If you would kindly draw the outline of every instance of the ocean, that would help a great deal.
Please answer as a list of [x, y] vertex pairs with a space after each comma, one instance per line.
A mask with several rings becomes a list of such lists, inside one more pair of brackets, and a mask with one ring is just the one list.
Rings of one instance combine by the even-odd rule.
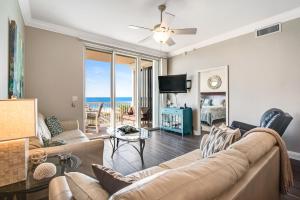
[[[98, 102], [109, 103], [111, 102], [111, 98], [109, 97], [86, 97], [86, 101], [87, 103], [92, 102]], [[132, 97], [116, 97], [116, 102], [128, 103], [132, 102]]]

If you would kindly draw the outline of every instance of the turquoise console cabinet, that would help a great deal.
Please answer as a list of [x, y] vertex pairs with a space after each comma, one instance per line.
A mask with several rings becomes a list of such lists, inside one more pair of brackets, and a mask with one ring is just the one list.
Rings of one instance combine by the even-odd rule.
[[178, 108], [165, 108], [161, 109], [161, 129], [178, 133], [182, 134], [182, 136], [192, 134], [193, 129], [192, 126], [193, 119], [192, 118], [192, 109], [190, 108], [186, 108], [182, 109]]

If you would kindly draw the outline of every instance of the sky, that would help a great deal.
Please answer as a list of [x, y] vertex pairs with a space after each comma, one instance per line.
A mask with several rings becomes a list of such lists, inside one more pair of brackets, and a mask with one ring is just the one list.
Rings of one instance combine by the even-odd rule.
[[[85, 87], [86, 97], [110, 97], [110, 71], [111, 63], [107, 62], [103, 62], [92, 60], [85, 60], [85, 73], [86, 85]], [[128, 65], [124, 64], [116, 64], [116, 97], [132, 97], [132, 72]]]

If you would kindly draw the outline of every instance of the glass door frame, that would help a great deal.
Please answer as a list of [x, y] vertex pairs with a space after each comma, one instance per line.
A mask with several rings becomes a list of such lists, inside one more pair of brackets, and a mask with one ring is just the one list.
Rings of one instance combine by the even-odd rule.
[[[135, 76], [136, 82], [136, 91], [134, 91], [135, 94], [137, 99], [138, 99], [140, 94], [137, 92], [140, 90], [139, 77], [140, 77], [138, 72], [139, 68], [139, 57], [137, 56], [132, 55], [117, 51], [113, 51], [112, 54], [113, 61], [112, 62], [112, 67], [111, 81], [112, 79], [111, 86], [111, 91], [112, 95], [111, 102], [113, 106], [112, 107], [112, 114], [113, 112], [111, 119], [113, 129], [115, 129], [116, 125], [116, 65], [117, 63], [115, 61], [117, 56], [124, 56], [129, 57], [135, 59], [136, 62], [135, 67], [136, 72], [137, 72]], [[134, 105], [136, 110], [135, 112], [137, 113], [141, 112], [140, 111], [139, 101], [137, 100]], [[139, 120], [139, 115], [136, 115], [135, 124], [137, 127], [141, 127], [139, 125], [140, 118]]]
[[[136, 117], [135, 124], [139, 129], [141, 126], [141, 115], [140, 117], [141, 109], [141, 105], [140, 101], [141, 93], [141, 60], [144, 59], [148, 60], [152, 60], [153, 64], [153, 107], [152, 105], [153, 112], [152, 119], [153, 125], [159, 126], [159, 112], [160, 98], [158, 90], [158, 80], [156, 80], [159, 75], [161, 75], [162, 68], [161, 59], [163, 58], [151, 56], [140, 53], [135, 52], [128, 50], [124, 50], [111, 47], [103, 46], [95, 44], [88, 44], [90, 43], [84, 45], [84, 52], [87, 50], [91, 50], [108, 53], [112, 54], [110, 77], [110, 87], [111, 109], [111, 122], [110, 124], [112, 128], [116, 128], [116, 103], [115, 99], [116, 95], [116, 82], [115, 78], [116, 73], [115, 68], [116, 70], [116, 64], [115, 60], [116, 56], [125, 56], [130, 57], [136, 59], [136, 68], [135, 66], [136, 72], [136, 92], [135, 90], [137, 101], [135, 102], [136, 112]], [[85, 81], [86, 77], [85, 72], [85, 65], [84, 68], [84, 89], [86, 84]], [[83, 93], [85, 98], [85, 90]], [[85, 114], [84, 109], [83, 110], [83, 114]]]

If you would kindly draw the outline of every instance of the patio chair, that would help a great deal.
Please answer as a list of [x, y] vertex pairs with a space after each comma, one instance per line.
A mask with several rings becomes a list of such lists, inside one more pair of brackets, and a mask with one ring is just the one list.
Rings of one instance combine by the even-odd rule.
[[98, 111], [99, 112], [95, 111], [86, 111], [86, 126], [87, 130], [89, 128], [95, 128], [95, 129], [97, 133], [99, 132], [100, 120], [99, 121], [101, 113], [101, 112], [103, 108], [104, 103], [101, 103]]
[[[150, 113], [151, 109], [147, 107], [141, 107], [141, 123], [147, 126], [149, 126], [150, 117]], [[123, 114], [121, 118], [122, 118], [122, 123], [124, 123], [124, 121], [130, 122], [133, 126], [135, 123], [136, 119], [136, 115], [135, 111], [133, 107], [129, 108], [131, 109], [132, 113], [128, 113], [128, 112]]]

